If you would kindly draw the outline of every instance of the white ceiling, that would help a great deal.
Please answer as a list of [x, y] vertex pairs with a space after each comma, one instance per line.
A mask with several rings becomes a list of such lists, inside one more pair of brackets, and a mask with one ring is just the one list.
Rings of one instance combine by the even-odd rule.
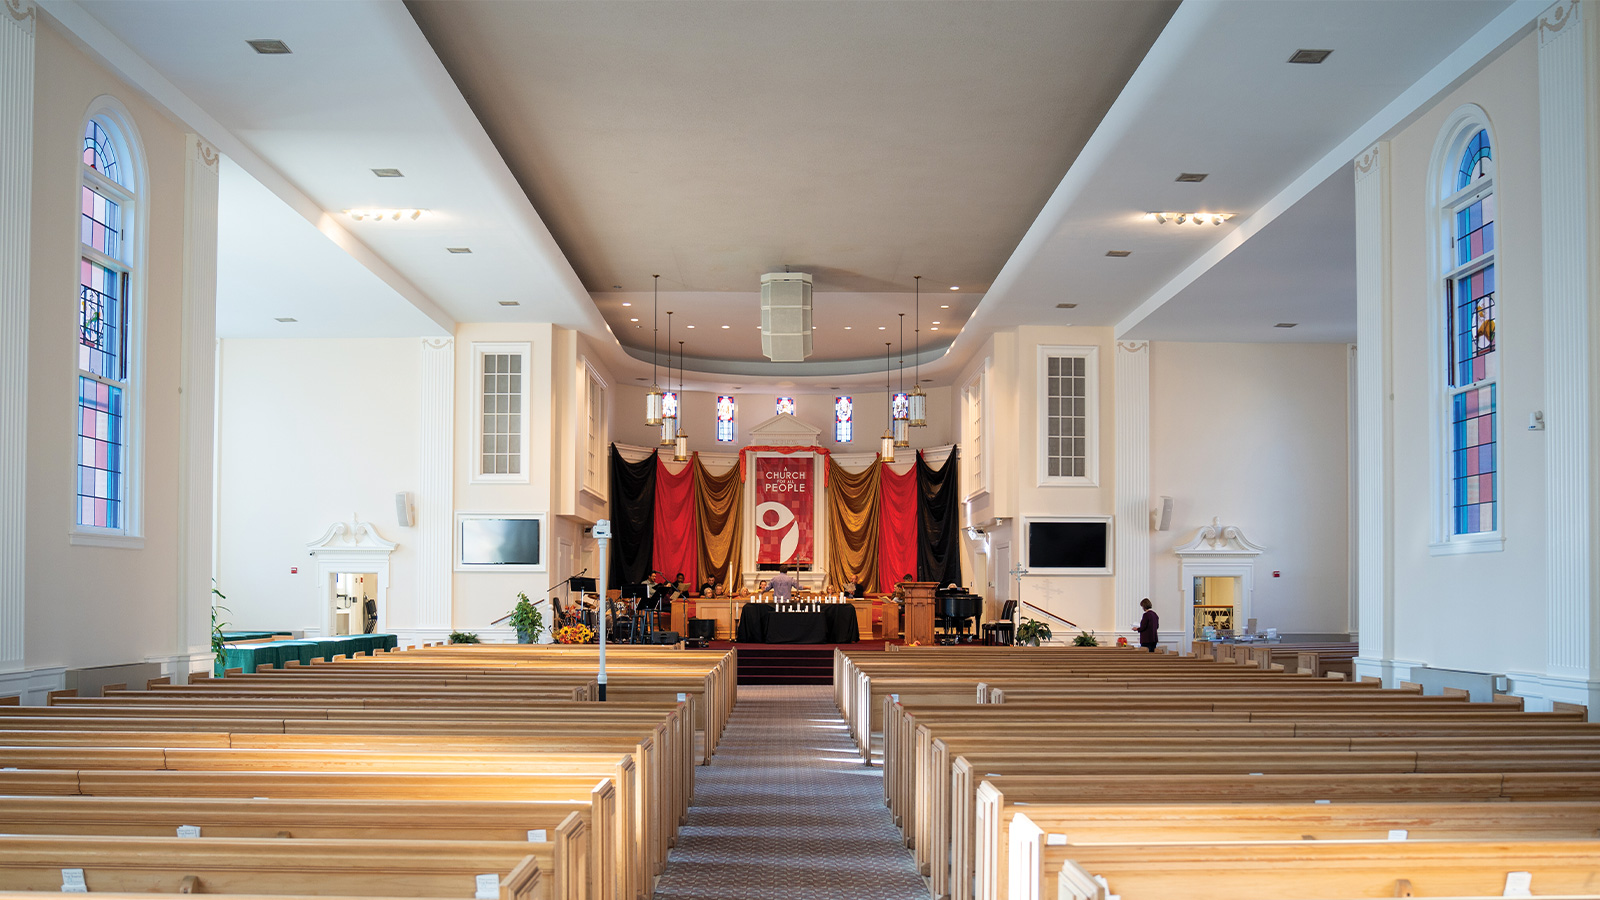
[[[895, 281], [972, 279], [946, 314], [967, 324], [950, 351], [922, 374], [948, 381], [991, 331], [1023, 323], [1113, 325], [1129, 336], [1217, 340], [1348, 340], [1352, 327], [1349, 180], [1340, 167], [1513, 38], [1538, 11], [1539, 0], [1308, 1], [1188, 0], [1177, 10], [1085, 142], [1086, 103], [1064, 113], [1026, 82], [1028, 73], [1071, 74], [1048, 50], [1129, 39], [1103, 20], [1086, 34], [1011, 35], [1021, 18], [1061, 22], [1092, 8], [1076, 1], [883, 5], [913, 16], [912, 32], [939, 40], [908, 48], [883, 37], [892, 15], [867, 2], [491, 4], [493, 22], [531, 16], [556, 34], [519, 34], [566, 65], [517, 64], [547, 80], [468, 102], [406, 8], [394, 0], [199, 3], [176, 0], [41, 0], [42, 8], [192, 126], [431, 322], [547, 320], [588, 333], [621, 379], [649, 373], [647, 342], [615, 341], [658, 270], [681, 290], [685, 325], [729, 334], [688, 347], [714, 385], [761, 383], [754, 370], [797, 384], [874, 384], [878, 324], [894, 329]], [[717, 267], [746, 272], [811, 265], [837, 288], [860, 292], [822, 315], [828, 291], [819, 291], [818, 345], [851, 361], [795, 372], [747, 363], [755, 332], [753, 287], [723, 292]], [[274, 300], [305, 293], [303, 284], [340, 277], [289, 234], [267, 240], [284, 248], [252, 293], [230, 286], [218, 316], [240, 328]], [[803, 56], [826, 61], [826, 78], [802, 62], [772, 67], [772, 82], [712, 63], [758, 59], [752, 47], [718, 39], [724, 18], [735, 36], [758, 34], [761, 14], [803, 24]], [[409, 317], [382, 311], [375, 289], [337, 291], [302, 317], [308, 332], [363, 321], [404, 333]], [[738, 139], [799, 109], [812, 124], [838, 109], [849, 129], [811, 129], [810, 154], [786, 155], [770, 138]], [[803, 209], [816, 234], [788, 245], [760, 232], [749, 194], [760, 183], [779, 185], [765, 210]], [[418, 223], [356, 223], [338, 213], [364, 205], [428, 207], [437, 214]], [[1223, 226], [1157, 226], [1138, 217], [1152, 209], [1217, 210], [1237, 215]], [[542, 216], [571, 231], [576, 261], [598, 273], [628, 273], [590, 296]], [[473, 108], [513, 111], [527, 122], [503, 155]], [[950, 173], [948, 163], [986, 148], [1028, 169], [1023, 177], [978, 163]], [[1007, 134], [972, 133], [1020, 118], [1035, 146], [1005, 156]], [[884, 78], [888, 96], [922, 104], [909, 112], [856, 96]], [[1023, 60], [988, 78], [996, 47], [1023, 47]], [[282, 38], [292, 56], [256, 56], [245, 39]], [[1285, 63], [1297, 48], [1333, 49], [1320, 67]], [[520, 35], [507, 23], [484, 50], [505, 53]], [[1067, 166], [1041, 207], [1038, 183], [1051, 165]], [[908, 239], [905, 208], [940, 221]], [[841, 334], [850, 314], [866, 315], [867, 342]], [[1022, 108], [973, 112], [974, 96], [1003, 107], [1013, 89]], [[974, 116], [967, 129], [940, 119], [944, 108]], [[987, 286], [980, 281], [1000, 246], [1005, 262]], [[667, 144], [646, 144], [641, 128], [658, 124]], [[371, 167], [400, 167], [405, 179], [375, 179]], [[1173, 183], [1181, 171], [1210, 173], [1202, 184]], [[936, 86], [893, 82], [902, 67]], [[924, 291], [924, 323], [938, 304], [939, 289]], [[828, 192], [835, 180], [854, 185], [861, 198]], [[1289, 290], [1315, 266], [1315, 291]], [[1301, 321], [1299, 329], [1261, 331], [1276, 321]], [[473, 255], [450, 256], [444, 246], [472, 246]], [[939, 79], [942, 57], [960, 77]], [[850, 158], [862, 171], [829, 166]]]

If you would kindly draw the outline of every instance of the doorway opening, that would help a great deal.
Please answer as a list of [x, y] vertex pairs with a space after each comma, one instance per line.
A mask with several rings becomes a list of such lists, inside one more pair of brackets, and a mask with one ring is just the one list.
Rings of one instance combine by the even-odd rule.
[[331, 574], [332, 586], [331, 594], [333, 634], [340, 635], [377, 633], [378, 620], [378, 585], [377, 573], [356, 573], [343, 572]]
[[1244, 587], [1242, 578], [1238, 576], [1194, 576], [1192, 585], [1193, 597], [1193, 617], [1191, 638], [1213, 639], [1230, 637], [1235, 634], [1237, 617]]

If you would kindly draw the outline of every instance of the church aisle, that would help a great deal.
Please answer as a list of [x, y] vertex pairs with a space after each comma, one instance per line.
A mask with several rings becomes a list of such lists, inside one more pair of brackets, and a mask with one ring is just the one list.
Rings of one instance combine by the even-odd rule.
[[864, 768], [826, 686], [740, 686], [739, 701], [712, 764], [696, 771], [696, 800], [657, 887], [657, 900], [732, 900], [854, 898], [861, 900], [924, 900], [929, 894], [883, 803], [881, 768]]

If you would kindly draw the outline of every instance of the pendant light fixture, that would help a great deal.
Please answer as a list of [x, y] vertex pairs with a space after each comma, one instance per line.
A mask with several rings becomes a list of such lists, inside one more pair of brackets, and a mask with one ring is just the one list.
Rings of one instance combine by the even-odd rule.
[[904, 393], [903, 374], [903, 335], [904, 313], [899, 313], [899, 343], [900, 347], [899, 362], [900, 390], [892, 398], [892, 417], [891, 424], [896, 448], [909, 446], [909, 397]]
[[[671, 404], [666, 402], [667, 397], [663, 394], [663, 408], [662, 413], [660, 446], [665, 447], [674, 445], [681, 399], [673, 395]], [[671, 336], [673, 311], [668, 311], [668, 376], [667, 380], [669, 391], [671, 386]]]
[[[688, 438], [686, 432], [680, 427], [675, 435], [674, 450], [674, 460], [680, 462], [689, 460]], [[680, 350], [679, 357], [679, 386], [680, 426], [681, 424], [681, 408], [684, 402], [685, 395], [684, 380], [684, 360], [683, 341], [679, 341]]]
[[[885, 463], [892, 463], [895, 459], [895, 437], [892, 427], [887, 427], [881, 441], [880, 456]], [[886, 406], [892, 423], [892, 393], [890, 365], [890, 349], [892, 345], [886, 341], [885, 348], [886, 398], [888, 402]]]
[[909, 427], [925, 427], [927, 423], [927, 398], [920, 386], [920, 282], [921, 275], [916, 276], [916, 301], [914, 319], [914, 384], [909, 396]]
[[652, 383], [646, 398], [646, 416], [645, 425], [653, 427], [662, 425], [664, 399], [663, 394], [656, 381], [659, 352], [659, 275], [654, 275], [655, 283], [653, 309]]

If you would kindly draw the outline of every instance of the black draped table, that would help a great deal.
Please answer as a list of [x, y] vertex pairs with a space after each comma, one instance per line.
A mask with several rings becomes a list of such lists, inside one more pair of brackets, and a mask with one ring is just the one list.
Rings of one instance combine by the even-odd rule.
[[775, 605], [763, 603], [746, 603], [741, 614], [736, 633], [736, 641], [747, 643], [853, 643], [859, 641], [859, 629], [854, 607], [849, 604], [823, 604], [820, 612], [777, 612]]

